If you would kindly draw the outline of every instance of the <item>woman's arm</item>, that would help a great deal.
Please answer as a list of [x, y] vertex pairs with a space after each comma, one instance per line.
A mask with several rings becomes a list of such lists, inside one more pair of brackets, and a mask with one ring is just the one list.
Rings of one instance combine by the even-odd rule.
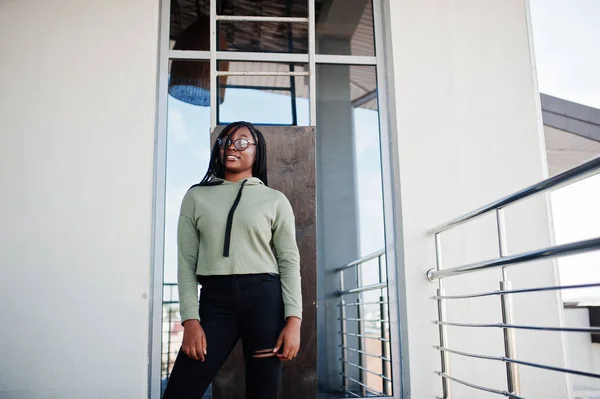
[[196, 275], [199, 240], [199, 234], [196, 227], [195, 220], [195, 201], [189, 190], [184, 197], [182, 202], [178, 224], [177, 236], [178, 254], [178, 288], [180, 304], [180, 313], [182, 322], [192, 319], [199, 320], [198, 305], [198, 284]]
[[292, 208], [289, 202], [285, 196], [281, 195], [280, 200], [277, 205], [277, 211], [273, 229], [273, 243], [275, 250], [281, 282], [285, 314], [285, 318], [293, 317], [302, 318], [302, 296], [301, 291], [300, 258], [298, 248], [296, 243], [295, 220]]

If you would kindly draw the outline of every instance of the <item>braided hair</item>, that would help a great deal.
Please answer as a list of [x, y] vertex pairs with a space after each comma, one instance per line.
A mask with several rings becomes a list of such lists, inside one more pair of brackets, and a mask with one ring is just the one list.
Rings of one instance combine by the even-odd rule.
[[253, 164], [252, 173], [253, 177], [257, 177], [268, 187], [267, 170], [267, 151], [266, 142], [261, 132], [251, 123], [243, 121], [228, 124], [219, 135], [213, 146], [207, 172], [201, 181], [198, 185], [210, 185], [211, 181], [214, 177], [224, 179], [225, 175], [225, 166], [223, 160], [227, 155], [227, 147], [224, 151], [223, 159], [220, 155], [220, 149], [217, 141], [222, 138], [227, 139], [231, 137], [236, 131], [245, 126], [250, 132], [256, 144], [256, 148], [255, 159]]

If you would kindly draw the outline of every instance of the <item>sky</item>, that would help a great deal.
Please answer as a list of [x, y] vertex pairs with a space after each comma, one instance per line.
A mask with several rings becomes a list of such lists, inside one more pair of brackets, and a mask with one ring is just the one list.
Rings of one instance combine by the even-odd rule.
[[[538, 81], [540, 92], [600, 109], [600, 0], [530, 0], [531, 15]], [[170, 97], [168, 115], [167, 190], [165, 241], [165, 282], [176, 282], [176, 227], [181, 199], [190, 185], [199, 181], [207, 169], [209, 151], [209, 108], [185, 104]], [[359, 220], [361, 228], [361, 254], [366, 255], [383, 247], [383, 218], [381, 210], [380, 160], [379, 156], [377, 111], [357, 109], [354, 114], [358, 188]], [[600, 175], [557, 191], [551, 195], [556, 243], [564, 243], [600, 235]], [[228, 90], [221, 111], [221, 120], [228, 121], [244, 119], [257, 122], [287, 123], [291, 120], [289, 100], [277, 94], [243, 90]], [[559, 259], [561, 284], [574, 284], [600, 281], [600, 252]], [[600, 289], [564, 291], [563, 300], [589, 301], [600, 297]], [[308, 124], [308, 101], [298, 98], [298, 111], [299, 125]]]
[[[530, 0], [530, 5], [533, 35], [539, 90], [543, 93], [596, 108], [600, 108], [600, 0]], [[556, 243], [559, 244], [600, 236], [600, 175], [593, 177], [558, 190], [551, 194], [552, 211]], [[558, 260], [561, 285], [600, 282], [600, 251], [586, 254], [562, 258]], [[564, 290], [562, 294], [564, 301], [579, 301], [583, 304], [596, 303], [600, 304], [600, 288], [588, 289]]]

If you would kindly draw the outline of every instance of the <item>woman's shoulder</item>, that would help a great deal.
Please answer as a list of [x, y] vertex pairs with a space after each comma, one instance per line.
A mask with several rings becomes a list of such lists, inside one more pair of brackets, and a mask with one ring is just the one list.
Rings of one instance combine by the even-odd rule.
[[267, 195], [274, 199], [287, 201], [287, 199], [286, 195], [282, 192], [274, 188], [266, 186], [260, 186], [261, 191], [266, 195]]
[[274, 207], [280, 211], [285, 211], [285, 213], [292, 212], [292, 207], [290, 202], [287, 196], [282, 192], [276, 189], [269, 187], [263, 186], [261, 197], [265, 200], [271, 203]]

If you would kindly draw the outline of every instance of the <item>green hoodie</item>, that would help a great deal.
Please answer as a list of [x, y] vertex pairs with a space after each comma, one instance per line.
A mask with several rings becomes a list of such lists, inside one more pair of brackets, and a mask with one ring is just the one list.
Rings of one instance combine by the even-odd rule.
[[197, 276], [271, 273], [280, 274], [285, 313], [285, 317], [295, 316], [301, 318], [302, 310], [299, 259], [295, 233], [295, 220], [292, 208], [286, 196], [279, 191], [266, 187], [257, 177], [235, 182], [214, 178], [208, 184], [192, 186], [183, 198], [178, 225], [178, 284], [181, 320], [199, 319]]

